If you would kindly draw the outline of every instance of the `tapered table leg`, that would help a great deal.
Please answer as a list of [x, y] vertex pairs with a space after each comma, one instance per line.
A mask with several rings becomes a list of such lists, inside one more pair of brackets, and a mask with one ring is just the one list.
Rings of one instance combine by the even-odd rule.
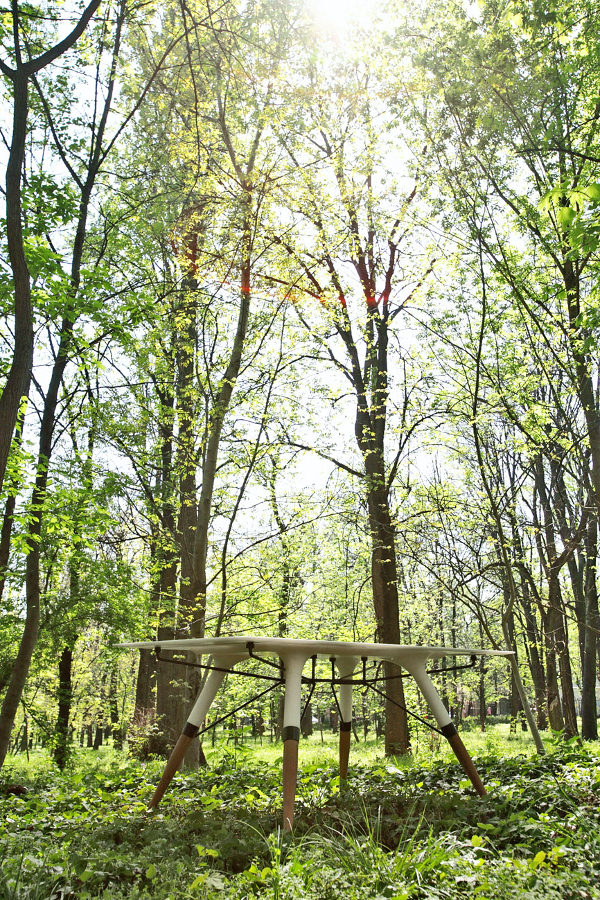
[[[341, 718], [339, 734], [339, 773], [340, 779], [345, 780], [347, 776], [351, 738], [352, 716], [352, 684], [340, 684], [340, 704]], [[350, 657], [341, 657], [335, 662], [341, 679], [350, 679], [356, 667], [357, 660]]]
[[457, 758], [478, 794], [483, 797], [487, 792], [472, 760], [453, 724], [452, 723], [441, 729], [448, 740]]
[[340, 723], [339, 740], [339, 776], [344, 781], [347, 777], [351, 739], [351, 722]]
[[294, 807], [297, 782], [298, 760], [298, 749], [300, 733], [302, 669], [305, 661], [304, 657], [291, 656], [284, 659], [285, 669], [285, 692], [283, 730], [282, 734], [283, 740], [283, 830], [287, 832], [292, 829], [294, 817]]
[[[156, 788], [148, 808], [153, 809], [158, 805], [180, 765], [191, 742], [198, 733], [199, 729], [207, 714], [226, 673], [224, 672], [211, 671], [203, 688], [199, 694], [180, 736], [168, 760], [159, 783]], [[215, 662], [216, 665], [220, 665], [224, 668], [232, 664], [231, 660]]]
[[297, 783], [299, 739], [292, 733], [290, 737], [291, 728], [285, 736], [284, 732], [283, 751], [283, 831], [290, 831], [293, 825], [296, 787]]
[[487, 793], [479, 774], [454, 725], [434, 685], [426, 671], [424, 665], [415, 665], [409, 669], [436, 719], [442, 733], [447, 739], [463, 769], [479, 795], [483, 796]]
[[157, 807], [168, 787], [175, 773], [178, 769], [190, 744], [199, 731], [198, 727], [190, 726], [189, 721], [185, 726], [172, 751], [165, 767], [163, 773], [147, 809], [152, 809]]

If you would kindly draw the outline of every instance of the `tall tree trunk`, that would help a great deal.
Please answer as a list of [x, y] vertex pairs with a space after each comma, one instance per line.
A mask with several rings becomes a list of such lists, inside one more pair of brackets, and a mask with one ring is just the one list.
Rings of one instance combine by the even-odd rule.
[[53, 750], [53, 755], [56, 763], [60, 770], [63, 770], [68, 760], [71, 740], [70, 716], [72, 701], [72, 664], [73, 650], [71, 646], [64, 646], [59, 661], [58, 710], [55, 732], [55, 742]]
[[536, 717], [538, 728], [544, 731], [547, 727], [546, 704], [546, 677], [539, 647], [539, 633], [529, 596], [528, 586], [524, 579], [521, 579], [521, 605], [525, 618], [525, 631], [524, 638], [534, 689], [536, 708]]
[[[523, 709], [523, 704], [519, 692], [514, 669], [511, 670], [510, 701], [511, 710], [510, 717], [510, 732], [516, 732], [518, 720]], [[516, 646], [514, 623], [514, 612], [512, 608], [506, 617], [506, 624], [510, 637], [510, 642], [512, 646]]]
[[[372, 582], [374, 608], [378, 625], [378, 638], [383, 643], [400, 644], [395, 536], [388, 503], [387, 491], [378, 484], [372, 485], [368, 497], [368, 506], [371, 537]], [[386, 696], [385, 706], [386, 714], [385, 747], [386, 755], [405, 754], [410, 748], [410, 740], [402, 678], [397, 677], [400, 673], [399, 668], [391, 663], [384, 662], [384, 673], [390, 680], [386, 682]]]
[[597, 740], [598, 736], [597, 717], [596, 672], [597, 636], [600, 629], [600, 620], [596, 576], [597, 554], [597, 522], [595, 518], [591, 518], [588, 524], [586, 539], [585, 596], [585, 609], [584, 648], [582, 664], [582, 738], [590, 740]]
[[155, 710], [155, 703], [152, 695], [153, 685], [156, 675], [156, 667], [154, 655], [151, 650], [141, 650], [138, 665], [134, 709], [134, 720], [140, 722], [148, 719]]
[[[236, 330], [227, 365], [209, 414], [205, 450], [203, 455], [201, 482], [193, 540], [189, 586], [181, 599], [182, 613], [185, 617], [186, 627], [193, 637], [204, 637], [207, 594], [207, 566], [210, 524], [212, 515], [212, 502], [216, 476], [222, 431], [240, 369], [248, 329], [251, 294], [251, 269], [252, 201], [249, 187], [244, 193], [242, 204], [242, 246], [239, 306]], [[200, 742], [190, 746], [186, 759], [191, 764], [206, 763]], [[187, 680], [194, 696], [200, 688], [200, 677], [197, 670], [191, 670]], [[189, 761], [189, 754], [197, 754], [194, 758]]]
[[[153, 603], [159, 612], [158, 641], [169, 640], [176, 638], [178, 557], [185, 558], [181, 546], [181, 531], [176, 529], [175, 497], [176, 489], [173, 457], [175, 440], [176, 394], [178, 403], [182, 403], [178, 351], [178, 329], [182, 323], [179, 301], [172, 312], [173, 331], [170, 345], [153, 378], [160, 404], [158, 412], [159, 454], [160, 460], [155, 499], [158, 521], [151, 548], [155, 572], [152, 588]], [[163, 650], [160, 663], [153, 659], [140, 660], [140, 668], [146, 678], [155, 677], [156, 695], [154, 707], [158, 732], [150, 750], [167, 758], [181, 730], [173, 698], [182, 679], [182, 668], [169, 662], [173, 655]], [[177, 455], [178, 470], [185, 461], [188, 450], [186, 435], [189, 417], [177, 410], [179, 418], [179, 447]], [[140, 708], [143, 694], [146, 705], [151, 697], [152, 688], [150, 682], [140, 690]], [[142, 712], [142, 721], [148, 716]]]
[[563, 262], [562, 276], [564, 281], [570, 327], [568, 333], [576, 369], [576, 389], [586, 422], [586, 430], [592, 463], [590, 474], [597, 515], [600, 518], [600, 413], [591, 375], [595, 364], [588, 349], [588, 335], [581, 321], [580, 290], [580, 278], [577, 263], [569, 257], [572, 252], [568, 233], [563, 236], [565, 256]]
[[[12, 138], [6, 173], [6, 231], [9, 258], [13, 277], [14, 297], [14, 342], [12, 362], [0, 399], [0, 491], [3, 485], [14, 432], [23, 398], [28, 396], [32, 371], [34, 338], [31, 299], [30, 276], [25, 255], [22, 222], [21, 183], [25, 152], [28, 110], [28, 75], [16, 70], [13, 74], [13, 123]], [[3, 758], [0, 739], [0, 765]]]
[[476, 359], [476, 375], [473, 387], [472, 416], [471, 424], [480, 476], [489, 503], [496, 529], [496, 540], [498, 556], [501, 563], [508, 598], [508, 602], [503, 611], [501, 625], [506, 648], [514, 653], [510, 660], [515, 687], [519, 693], [527, 721], [538, 753], [544, 755], [545, 749], [529, 704], [519, 670], [516, 652], [516, 645], [512, 642], [509, 624], [509, 620], [518, 601], [518, 597], [511, 560], [508, 549], [509, 545], [506, 539], [501, 515], [497, 500], [491, 488], [486, 465], [483, 454], [480, 433], [477, 421], [481, 373], [481, 363], [483, 343], [486, 328], [487, 302], [486, 283], [483, 268], [483, 260], [481, 256], [482, 294], [482, 312]]
[[[0, 535], [0, 600], [3, 595], [8, 571], [14, 515], [18, 490], [17, 476], [14, 474], [9, 485]], [[23, 414], [18, 418], [12, 447], [13, 452], [19, 449], [22, 445], [24, 409]]]
[[563, 706], [563, 713], [565, 720], [565, 738], [569, 739], [578, 735], [578, 730], [569, 646], [569, 639], [566, 616], [559, 582], [558, 597], [560, 604], [560, 615], [558, 620], [559, 630], [557, 634], [557, 642], [560, 648], [559, 657], [559, 668], [561, 683]]
[[[59, 333], [59, 344], [45, 397], [40, 428], [38, 457], [27, 538], [26, 581], [26, 620], [17, 656], [0, 714], [0, 768], [4, 762], [17, 708], [28, 674], [39, 631], [41, 594], [39, 549], [60, 386], [69, 357], [76, 318], [75, 301], [79, 291], [90, 200], [102, 160], [103, 140], [112, 101], [125, 7], [122, 1], [118, 15], [113, 48], [112, 66], [101, 115], [95, 126], [87, 162], [88, 166], [85, 179], [78, 182], [80, 193], [77, 223], [72, 250], [70, 278]], [[17, 48], [18, 69], [11, 74], [15, 91], [15, 110], [21, 110], [15, 147], [19, 168], [11, 171], [9, 200], [9, 179], [7, 174], [7, 218], [11, 217], [11, 229], [14, 233], [13, 250], [9, 242], [9, 252], [15, 285], [15, 348], [21, 342], [22, 360], [18, 360], [18, 378], [12, 382], [12, 369], [0, 403], [0, 483], [3, 479], [6, 463], [4, 456], [5, 440], [10, 425], [9, 447], [22, 397], [29, 391], [23, 389], [25, 374], [28, 387], [31, 374], [33, 349], [29, 275], [23, 249], [20, 183], [26, 125], [28, 78], [68, 50], [80, 37], [101, 0], [91, 0], [69, 35], [44, 53], [21, 66], [20, 52]], [[8, 167], [14, 164], [12, 147]], [[14, 23], [16, 36], [19, 23]], [[8, 406], [4, 408], [5, 393]], [[7, 427], [2, 421], [6, 415]], [[9, 383], [13, 386], [7, 394]]]
[[116, 662], [113, 662], [110, 674], [108, 702], [110, 721], [110, 728], [115, 749], [121, 750], [123, 745], [123, 735], [121, 727], [118, 704], [118, 672]]
[[543, 663], [540, 651], [541, 640], [532, 602], [529, 582], [524, 572], [529, 572], [526, 565], [524, 552], [519, 529], [515, 515], [511, 512], [510, 514], [515, 555], [519, 566], [520, 584], [520, 590], [518, 595], [519, 603], [525, 619], [524, 641], [534, 688], [537, 726], [541, 730], [545, 730], [547, 726], [546, 705], [546, 681]]
[[194, 637], [204, 636], [207, 583], [207, 562], [210, 522], [212, 514], [212, 503], [223, 424], [230, 405], [234, 388], [239, 374], [248, 327], [251, 297], [251, 261], [252, 205], [249, 191], [243, 202], [242, 250], [239, 307], [236, 331], [227, 366], [221, 379], [217, 395], [210, 411], [205, 454], [203, 460], [200, 495], [198, 505], [198, 515], [194, 538], [193, 559], [193, 569], [190, 594], [193, 612], [191, 620], [191, 632]]
[[[196, 280], [191, 275], [183, 281], [177, 313], [178, 330], [175, 336], [176, 356], [176, 387], [177, 417], [179, 425], [177, 460], [177, 472], [179, 479], [179, 509], [177, 531], [180, 554], [179, 606], [175, 632], [176, 637], [190, 636], [195, 612], [193, 600], [194, 583], [194, 540], [197, 524], [197, 493], [196, 472], [198, 464], [196, 452], [196, 439], [197, 419], [196, 350], [199, 340], [197, 321], [198, 287]], [[201, 685], [201, 677], [198, 670], [177, 666], [170, 680], [171, 728], [178, 737], [185, 724], [190, 706]], [[196, 768], [201, 760], [205, 762], [199, 741], [193, 741], [186, 753], [183, 764], [189, 768]], [[189, 662], [195, 662], [195, 654], [188, 654]]]
[[[560, 582], [560, 572], [574, 548], [557, 553], [553, 510], [551, 504], [551, 495], [546, 486], [546, 477], [542, 457], [538, 456], [535, 462], [535, 482], [542, 511], [542, 530], [536, 537], [538, 552], [548, 585], [548, 605], [545, 621], [547, 652], [546, 674], [549, 683], [550, 673], [548, 666], [552, 666], [554, 679], [557, 659], [562, 681], [562, 709], [557, 685], [548, 685], [548, 710], [551, 727], [556, 730], [563, 729], [566, 739], [577, 735], [577, 726], [564, 606]], [[563, 543], [567, 544], [572, 535], [567, 535], [564, 493], [562, 495], [555, 461], [551, 460], [552, 481], [554, 486], [552, 497], [555, 504], [555, 514], [561, 528]], [[542, 544], [542, 533], [545, 539], [545, 554]]]
[[544, 617], [544, 634], [546, 650], [546, 672], [547, 710], [550, 727], [555, 731], [563, 731], [565, 726], [562, 710], [558, 681], [557, 664], [560, 647], [557, 647], [557, 637], [561, 633], [560, 614], [556, 605], [556, 598], [554, 588], [557, 584], [557, 579], [549, 584], [548, 608]]
[[[480, 659], [479, 671], [478, 690], [479, 714], [479, 722], [481, 732], [485, 732], [486, 726], [486, 719], [487, 713], [485, 687], [485, 668], [484, 659], [483, 655]], [[483, 647], [483, 629], [480, 622], [480, 643]]]
[[[133, 719], [132, 723], [133, 728], [146, 726], [156, 715], [156, 699], [153, 693], [156, 686], [156, 678], [158, 665], [153, 650], [140, 650], [137, 671]], [[161, 610], [161, 596], [160, 585], [162, 572], [156, 571], [159, 564], [158, 544], [158, 536], [152, 535], [150, 543], [150, 569], [153, 573], [150, 594], [150, 607], [153, 612]]]
[[[26, 579], [26, 617], [17, 655], [9, 679], [0, 714], [0, 768], [4, 762], [10, 743], [10, 736], [29, 670], [31, 658], [37, 641], [40, 619], [39, 592]], [[33, 553], [38, 555], [37, 564], [39, 568], [39, 552], [36, 547], [31, 547], [28, 559]]]

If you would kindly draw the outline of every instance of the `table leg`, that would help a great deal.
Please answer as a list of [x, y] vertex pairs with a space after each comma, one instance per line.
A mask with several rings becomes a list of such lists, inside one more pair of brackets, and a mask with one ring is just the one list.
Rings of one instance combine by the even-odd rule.
[[[167, 789], [174, 775], [181, 763], [189, 746], [198, 733], [199, 729], [207, 714], [225, 675], [225, 672], [211, 671], [203, 688], [198, 696], [180, 736], [172, 751], [149, 805], [149, 809], [155, 808], [159, 803]], [[216, 662], [215, 665], [221, 665], [226, 668], [225, 664]]]
[[285, 692], [283, 730], [282, 734], [283, 740], [283, 831], [290, 831], [293, 825], [298, 763], [298, 749], [300, 733], [301, 702], [302, 671], [305, 662], [304, 658], [293, 657], [284, 659], [285, 669]]
[[[341, 716], [339, 736], [339, 773], [340, 779], [345, 780], [347, 776], [351, 738], [352, 716], [352, 684], [340, 684], [340, 706]], [[350, 657], [341, 657], [335, 662], [341, 679], [351, 678], [358, 661]]]
[[483, 796], [487, 793], [478, 772], [453, 723], [435, 687], [424, 666], [411, 666], [410, 671], [434, 715], [443, 734], [447, 739], [463, 769], [479, 795]]

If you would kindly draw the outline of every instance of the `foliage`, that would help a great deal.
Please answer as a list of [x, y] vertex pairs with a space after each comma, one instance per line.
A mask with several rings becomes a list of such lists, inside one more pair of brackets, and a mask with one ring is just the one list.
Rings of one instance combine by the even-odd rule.
[[230, 757], [218, 747], [215, 768], [179, 776], [156, 814], [144, 812], [160, 768], [157, 764], [142, 765], [112, 753], [80, 757], [71, 773], [59, 775], [36, 761], [27, 772], [17, 765], [4, 771], [1, 787], [3, 815], [0, 842], [4, 856], [2, 897], [143, 898], [318, 898], [359, 900], [472, 896], [493, 897], [597, 898], [600, 873], [600, 750], [597, 745], [557, 744], [546, 758], [510, 754], [510, 743], [495, 736], [501, 749], [479, 756], [476, 761], [490, 792], [486, 798], [477, 800], [460, 778], [458, 767], [440, 758], [393, 764], [360, 758], [342, 789], [335, 769], [323, 759], [301, 766], [297, 823], [290, 839], [279, 832], [280, 758], [266, 762], [250, 757], [232, 766]]

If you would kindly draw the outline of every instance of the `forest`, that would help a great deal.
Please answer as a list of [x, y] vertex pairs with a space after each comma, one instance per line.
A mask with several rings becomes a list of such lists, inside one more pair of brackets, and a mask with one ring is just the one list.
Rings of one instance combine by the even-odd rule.
[[[76, 898], [302, 898], [360, 900], [463, 897], [600, 898], [600, 618], [597, 575], [600, 499], [600, 6], [590, 0], [5, 0], [0, 12], [0, 900]], [[291, 834], [280, 829], [284, 692], [229, 673], [197, 739], [158, 810], [145, 809], [202, 683], [196, 653], [122, 649], [120, 643], [240, 635], [509, 651], [513, 655], [433, 660], [432, 679], [489, 792], [478, 798], [436, 727], [421, 691], [388, 660], [376, 666], [386, 690], [355, 692], [348, 777], [336, 768], [342, 715], [324, 658], [317, 660], [302, 712], [296, 817]], [[244, 666], [260, 679], [260, 661]]]

